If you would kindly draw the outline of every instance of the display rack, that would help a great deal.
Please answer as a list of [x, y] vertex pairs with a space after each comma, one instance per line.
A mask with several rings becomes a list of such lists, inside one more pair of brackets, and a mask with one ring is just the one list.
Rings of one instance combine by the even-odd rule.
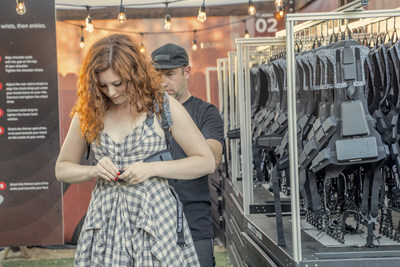
[[[288, 125], [289, 155], [290, 177], [292, 192], [291, 198], [292, 214], [292, 228], [293, 250], [293, 261], [298, 264], [303, 260], [302, 253], [300, 222], [300, 206], [299, 185], [298, 162], [297, 139], [296, 106], [295, 70], [294, 26], [294, 23], [298, 21], [324, 21], [327, 17], [331, 20], [340, 20], [361, 19], [381, 17], [391, 17], [400, 16], [400, 10], [388, 9], [390, 10], [357, 11], [347, 12], [322, 12], [314, 13], [292, 14], [287, 14], [285, 19], [286, 37], [286, 42], [287, 52], [286, 56], [287, 60], [287, 84], [288, 114]], [[301, 26], [297, 29], [301, 30]]]
[[[228, 53], [228, 58], [220, 60], [230, 67], [226, 71], [229, 81], [224, 80], [225, 84], [229, 86], [229, 96], [230, 110], [229, 117], [225, 121], [230, 120], [230, 130], [240, 128], [240, 140], [241, 158], [237, 152], [239, 143], [235, 141], [236, 147], [231, 151], [232, 159], [232, 182], [225, 183], [227, 192], [223, 195], [227, 200], [227, 213], [231, 213], [238, 226], [236, 236], [230, 241], [238, 244], [236, 250], [238, 256], [233, 262], [245, 258], [248, 265], [255, 265], [250, 263], [262, 263], [266, 266], [329, 266], [349, 265], [354, 266], [396, 266], [400, 260], [400, 254], [399, 245], [382, 246], [374, 249], [363, 247], [338, 247], [332, 248], [324, 246], [301, 230], [300, 219], [300, 202], [298, 176], [296, 104], [295, 75], [294, 34], [327, 19], [336, 20], [373, 19], [348, 23], [348, 27], [360, 27], [391, 17], [400, 16], [400, 10], [386, 10], [339, 12], [326, 12], [306, 14], [287, 14], [286, 19], [286, 31], [277, 38], [254, 38], [248, 39], [240, 38], [236, 40], [237, 51]], [[290, 166], [291, 198], [291, 216], [284, 217], [284, 228], [292, 230], [285, 232], [285, 237], [288, 242], [286, 247], [277, 246], [276, 233], [276, 224], [274, 219], [263, 214], [252, 214], [251, 207], [257, 200], [253, 183], [251, 133], [251, 109], [249, 84], [250, 84], [249, 72], [250, 66], [249, 61], [250, 47], [268, 47], [286, 44], [287, 88], [288, 112], [288, 127]], [[306, 23], [294, 26], [296, 21], [309, 21]], [[224, 105], [229, 103], [224, 94]], [[237, 266], [246, 266], [238, 263]], [[263, 253], [268, 254], [261, 257]]]

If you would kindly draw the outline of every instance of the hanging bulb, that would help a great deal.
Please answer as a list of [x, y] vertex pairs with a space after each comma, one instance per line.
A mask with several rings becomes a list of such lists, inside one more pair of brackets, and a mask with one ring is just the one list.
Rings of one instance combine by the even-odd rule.
[[119, 6], [118, 13], [119, 13], [118, 16], [118, 20], [120, 23], [124, 23], [126, 20], [126, 15], [124, 10], [124, 6], [122, 4]]
[[277, 9], [283, 6], [283, 0], [275, 0], [275, 5]]
[[143, 53], [146, 51], [143, 43], [141, 43], [140, 46], [140, 52]]
[[275, 15], [276, 19], [279, 20], [283, 18], [284, 14], [283, 6], [282, 8], [281, 6]]
[[194, 39], [192, 43], [192, 48], [191, 46], [192, 51], [197, 51], [198, 48], [196, 40]]
[[92, 33], [94, 31], [94, 27], [92, 23], [92, 19], [89, 14], [86, 19], [86, 26], [85, 30], [89, 32], [90, 33]]
[[17, 5], [16, 6], [16, 12], [20, 15], [24, 15], [26, 12], [26, 8], [24, 2], [24, 0], [16, 0]]
[[252, 1], [250, 0], [249, 0], [248, 5], [248, 14], [251, 15], [255, 15], [256, 13], [256, 9]]
[[245, 29], [245, 33], [244, 38], [248, 39], [249, 37], [250, 39], [250, 36], [247, 29]]
[[141, 37], [141, 41], [140, 48], [139, 48], [141, 53], [144, 53], [146, 50], [144, 45], [143, 42], [144, 33], [140, 33]]
[[203, 4], [199, 9], [199, 11], [197, 19], [199, 22], [204, 23], [206, 20], [206, 10], [204, 2]]
[[82, 50], [84, 46], [83, 28], [83, 25], [81, 25], [80, 28], [81, 36], [80, 40], [80, 44], [79, 45]]
[[171, 28], [171, 17], [168, 13], [165, 17], [165, 21], [164, 28], [166, 30], [170, 30]]
[[80, 45], [79, 43], [80, 48], [82, 48], [83, 49], [85, 44], [84, 43], [84, 39], [83, 35], [80, 39]]

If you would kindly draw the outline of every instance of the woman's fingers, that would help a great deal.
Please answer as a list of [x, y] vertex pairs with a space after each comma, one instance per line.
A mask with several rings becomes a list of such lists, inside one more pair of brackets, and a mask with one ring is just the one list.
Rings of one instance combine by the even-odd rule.
[[97, 169], [99, 176], [100, 177], [107, 180], [113, 180], [117, 179], [118, 175], [118, 170], [116, 166], [114, 165], [109, 157], [104, 157], [100, 159], [97, 165]]

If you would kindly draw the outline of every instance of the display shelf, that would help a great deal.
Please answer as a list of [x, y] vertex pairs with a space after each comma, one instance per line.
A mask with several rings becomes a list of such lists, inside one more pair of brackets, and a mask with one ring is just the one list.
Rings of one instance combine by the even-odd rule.
[[[292, 236], [290, 232], [291, 226], [291, 217], [287, 216], [283, 216], [283, 223], [285, 230], [285, 238], [287, 242], [286, 247], [279, 247], [277, 244], [276, 223], [275, 218], [268, 217], [260, 214], [254, 214], [245, 218], [245, 233], [252, 238], [258, 246], [280, 266], [315, 266], [330, 266], [334, 267], [345, 266], [388, 266], [397, 266], [400, 259], [400, 245], [393, 245], [381, 246], [373, 248], [369, 248], [364, 246], [356, 247], [351, 247], [350, 251], [348, 247], [327, 247], [325, 246], [302, 230], [301, 232], [303, 260], [300, 265], [297, 265], [292, 256], [293, 254]], [[375, 264], [379, 261], [379, 265]]]

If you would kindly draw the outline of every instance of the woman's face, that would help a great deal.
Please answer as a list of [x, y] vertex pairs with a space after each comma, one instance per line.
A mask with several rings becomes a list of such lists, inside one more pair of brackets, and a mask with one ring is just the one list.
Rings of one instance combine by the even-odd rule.
[[128, 98], [126, 94], [126, 89], [122, 79], [115, 71], [110, 68], [106, 70], [98, 73], [99, 87], [100, 89], [114, 104], [119, 105], [123, 104], [127, 102]]

